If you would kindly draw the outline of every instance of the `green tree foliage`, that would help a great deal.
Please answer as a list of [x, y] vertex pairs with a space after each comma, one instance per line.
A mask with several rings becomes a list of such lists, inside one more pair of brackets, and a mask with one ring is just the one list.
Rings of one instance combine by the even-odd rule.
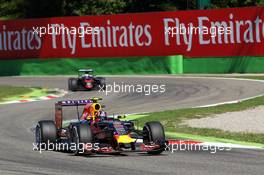
[[24, 0], [24, 13], [25, 17], [30, 18], [49, 17], [59, 16], [63, 16], [64, 14], [64, 0]]
[[264, 6], [264, 0], [260, 0], [255, 4], [259, 6]]
[[[0, 0], [0, 17], [9, 18], [35, 18], [44, 17], [67, 16], [72, 16], [95, 15], [107, 14], [126, 13], [140, 12], [159, 11], [170, 11], [192, 9], [197, 9], [197, 0]], [[211, 0], [211, 8], [243, 7], [246, 6], [264, 6], [264, 0]]]
[[211, 0], [212, 4], [212, 8], [220, 8], [237, 7], [254, 6], [258, 5], [259, 6], [264, 5], [264, 0]]
[[0, 15], [1, 17], [10, 18], [35, 18], [44, 17], [63, 16], [64, 14], [64, 0], [0, 0]]
[[24, 1], [25, 0], [0, 0], [0, 17], [9, 18], [19, 18], [24, 17], [24, 11], [20, 9], [23, 9]]
[[[79, 15], [81, 16], [84, 15], [92, 15], [111, 14], [122, 13], [124, 8], [126, 7], [126, 0], [81, 0], [83, 1], [78, 1], [78, 3], [75, 2], [72, 6], [73, 11], [70, 13]], [[67, 5], [69, 3], [66, 3], [66, 7]], [[68, 0], [65, 2], [69, 1], [71, 0]]]
[[177, 1], [167, 0], [130, 0], [129, 3], [127, 3], [126, 11], [129, 12], [140, 12], [157, 11], [168, 11], [177, 10], [175, 2]]

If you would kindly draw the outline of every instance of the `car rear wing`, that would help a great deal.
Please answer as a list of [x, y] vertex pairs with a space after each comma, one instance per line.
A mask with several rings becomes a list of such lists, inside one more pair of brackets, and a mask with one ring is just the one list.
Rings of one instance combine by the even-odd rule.
[[57, 105], [64, 106], [81, 106], [91, 103], [98, 103], [99, 100], [102, 100], [102, 98], [88, 98], [90, 99], [78, 100], [69, 100], [59, 101], [55, 104]]
[[64, 106], [81, 106], [91, 103], [95, 102], [91, 99], [87, 99], [85, 100], [71, 100], [59, 101], [58, 100], [57, 105]]
[[[83, 106], [90, 103], [90, 104], [94, 103], [98, 103], [99, 100], [102, 100], [102, 98], [89, 98], [91, 99], [79, 100], [71, 100], [59, 101], [56, 103], [55, 104], [55, 124], [57, 129], [63, 128], [62, 127], [63, 118], [62, 111], [62, 107], [65, 106], [75, 106], [77, 107], [77, 111], [78, 117], [79, 118], [78, 106]], [[102, 105], [101, 107], [103, 107]]]
[[93, 69], [79, 69], [78, 72], [93, 72]]

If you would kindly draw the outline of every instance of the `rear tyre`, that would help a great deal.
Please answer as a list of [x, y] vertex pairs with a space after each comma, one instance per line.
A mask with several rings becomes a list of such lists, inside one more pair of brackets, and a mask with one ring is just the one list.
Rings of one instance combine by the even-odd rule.
[[152, 122], [147, 122], [143, 128], [143, 134], [144, 134], [143, 138], [144, 144], [148, 144], [152, 143], [156, 144], [160, 146], [160, 148], [156, 150], [148, 151], [148, 154], [160, 154], [164, 151], [165, 145], [165, 136], [164, 129], [160, 122], [154, 121]]
[[72, 91], [72, 86], [71, 82], [72, 78], [69, 78], [68, 81], [68, 90]]
[[38, 149], [55, 149], [55, 147], [54, 143], [56, 142], [57, 136], [57, 132], [56, 127], [54, 121], [46, 120], [42, 121], [39, 121], [36, 127], [35, 134], [35, 141], [37, 145]]
[[106, 82], [105, 78], [101, 77], [97, 77], [98, 82], [97, 87], [98, 91], [99, 90], [101, 89], [106, 90]]
[[68, 83], [68, 89], [72, 91], [77, 91], [78, 89], [78, 85], [79, 87], [78, 83], [78, 79], [74, 78], [69, 78]]
[[89, 125], [85, 123], [82, 123], [82, 124], [74, 126], [73, 125], [72, 134], [72, 142], [75, 146], [73, 147], [77, 149], [73, 150], [72, 150], [75, 155], [79, 155], [84, 153], [84, 145], [88, 144], [92, 144], [93, 138], [93, 136]]

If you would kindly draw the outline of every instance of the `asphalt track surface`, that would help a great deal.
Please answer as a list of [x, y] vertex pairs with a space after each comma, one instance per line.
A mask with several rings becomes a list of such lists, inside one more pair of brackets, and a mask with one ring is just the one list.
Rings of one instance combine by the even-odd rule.
[[[230, 151], [220, 151], [214, 154], [204, 151], [187, 151], [165, 152], [159, 156], [149, 156], [145, 154], [129, 153], [119, 156], [102, 155], [89, 157], [85, 156], [73, 156], [69, 153], [53, 152], [48, 151], [41, 153], [32, 150], [34, 138], [32, 131], [32, 127], [41, 119], [53, 119], [54, 115], [54, 104], [57, 100], [68, 99], [79, 99], [97, 96], [105, 97], [103, 103], [107, 106], [106, 110], [110, 113], [131, 113], [155, 111], [178, 108], [199, 106], [241, 99], [259, 95], [264, 93], [263, 83], [259, 82], [235, 80], [231, 79], [197, 78], [151, 77], [132, 77], [128, 78], [121, 77], [107, 78], [108, 83], [118, 82], [116, 83], [141, 84], [166, 84], [166, 92], [159, 94], [153, 94], [146, 96], [142, 93], [112, 93], [106, 97], [102, 92], [78, 92], [66, 95], [65, 97], [53, 100], [18, 104], [0, 105], [0, 174], [89, 174], [109, 175], [126, 174], [130, 175], [141, 174], [175, 174], [217, 175], [264, 175], [264, 151], [257, 150], [233, 149]], [[16, 77], [1, 77], [0, 84], [20, 86], [38, 86], [52, 88], [60, 88], [67, 89], [67, 77], [48, 77], [44, 78]]]

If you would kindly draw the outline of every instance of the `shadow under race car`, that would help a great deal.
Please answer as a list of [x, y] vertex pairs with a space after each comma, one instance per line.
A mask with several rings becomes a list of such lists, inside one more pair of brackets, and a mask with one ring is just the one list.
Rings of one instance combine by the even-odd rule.
[[76, 78], [69, 78], [68, 81], [68, 89], [72, 91], [87, 90], [98, 89], [96, 90], [103, 89], [105, 90], [105, 78], [101, 77], [97, 77], [94, 75], [93, 74], [93, 70], [91, 69], [81, 69], [79, 70], [78, 71], [78, 77]]
[[[42, 146], [52, 143], [61, 146], [63, 143], [64, 149], [66, 144], [68, 150], [61, 150], [61, 148], [57, 147], [61, 151], [67, 151], [72, 152], [76, 155], [84, 154], [103, 153], [112, 154], [126, 152], [146, 152], [150, 154], [159, 154], [164, 151], [166, 143], [163, 126], [158, 121], [146, 122], [142, 130], [137, 130], [134, 125], [133, 121], [123, 120], [121, 116], [117, 117], [108, 117], [102, 109], [102, 107], [97, 101], [102, 99], [93, 98], [86, 100], [78, 100], [60, 101], [55, 104], [55, 122], [51, 120], [47, 120], [39, 121], [36, 127], [35, 134], [36, 144], [38, 145], [38, 149], [44, 149], [49, 147], [44, 147]], [[63, 116], [62, 107], [76, 106], [77, 112], [77, 120], [68, 122], [64, 127], [63, 124]], [[80, 117], [79, 114], [79, 106], [85, 106]], [[83, 119], [82, 118], [87, 116], [87, 118]]]

